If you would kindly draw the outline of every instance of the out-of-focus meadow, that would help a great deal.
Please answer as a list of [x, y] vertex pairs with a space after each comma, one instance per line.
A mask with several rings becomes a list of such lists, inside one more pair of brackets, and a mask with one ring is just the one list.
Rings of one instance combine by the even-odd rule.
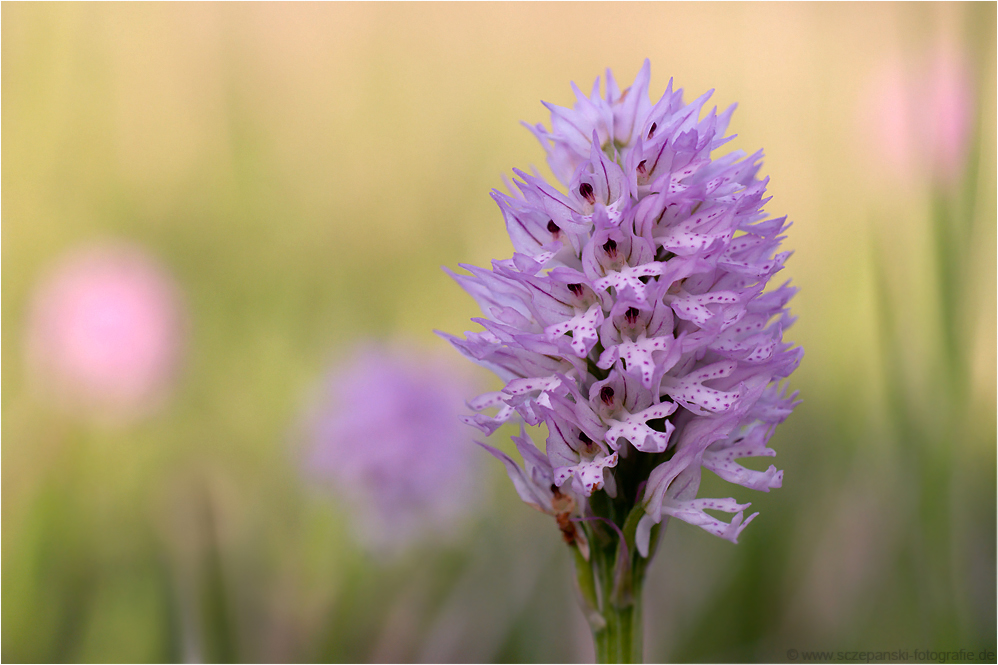
[[[409, 345], [409, 354], [448, 357], [474, 390], [496, 385], [431, 333], [469, 331], [477, 307], [439, 267], [508, 257], [512, 250], [490, 192], [513, 167], [545, 169], [542, 150], [519, 121], [549, 121], [540, 99], [570, 106], [572, 80], [585, 90], [609, 66], [624, 86], [650, 57], [654, 100], [673, 76], [690, 100], [711, 87], [718, 108], [739, 102], [732, 124], [737, 149], [765, 148], [771, 213], [795, 220], [784, 247], [795, 251], [784, 274], [801, 289], [791, 305], [799, 320], [786, 335], [807, 350], [791, 384], [804, 401], [772, 439], [785, 486], [768, 494], [735, 491], [761, 513], [736, 546], [680, 522], [668, 528], [645, 594], [648, 660], [785, 662], [788, 650], [996, 649], [996, 181], [995, 4], [976, 4], [185, 4], [6, 4], [2, 8], [2, 559], [3, 661], [571, 661], [592, 659], [592, 646], [571, 588], [570, 559], [552, 520], [521, 505], [499, 464], [484, 454], [466, 473], [475, 483], [444, 531], [427, 528], [401, 545], [375, 546], [355, 527], [370, 499], [344, 497], [343, 480], [316, 481], [303, 452], [326, 373], [354, 357], [359, 344]], [[93, 350], [66, 376], [49, 345], [71, 326], [41, 303], [61, 276], [67, 284], [133, 296], [136, 330], [160, 326], [156, 343], [133, 349], [111, 377], [93, 374], [93, 365], [128, 342]], [[93, 275], [85, 265], [102, 252], [133, 257], [132, 267]]]

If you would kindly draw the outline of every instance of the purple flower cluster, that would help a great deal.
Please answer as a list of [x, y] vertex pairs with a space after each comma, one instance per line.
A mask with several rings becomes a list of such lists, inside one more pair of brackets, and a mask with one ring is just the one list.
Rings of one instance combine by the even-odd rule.
[[[763, 491], [781, 486], [782, 470], [753, 471], [737, 463], [738, 458], [775, 455], [767, 444], [775, 426], [788, 416], [796, 402], [778, 383], [797, 367], [804, 351], [783, 340], [783, 332], [793, 321], [786, 305], [796, 290], [787, 284], [766, 291], [768, 280], [782, 268], [789, 252], [776, 252], [788, 224], [785, 217], [769, 219], [763, 209], [767, 179], [757, 179], [763, 153], [734, 152], [712, 159], [711, 153], [733, 137], [724, 137], [734, 107], [699, 118], [710, 91], [687, 105], [671, 83], [655, 105], [647, 96], [651, 65], [646, 61], [631, 88], [621, 91], [608, 70], [604, 97], [599, 94], [599, 78], [588, 97], [573, 85], [577, 100], [572, 109], [550, 105], [551, 127], [529, 127], [546, 149], [548, 164], [564, 190], [518, 169], [510, 195], [494, 191], [514, 248], [513, 258], [494, 261], [491, 269], [462, 265], [471, 275], [451, 274], [480, 304], [485, 317], [475, 319], [485, 330], [447, 338], [467, 357], [497, 373], [507, 384], [501, 391], [481, 395], [469, 404], [477, 413], [465, 420], [489, 434], [514, 417], [521, 421], [521, 435], [512, 437], [524, 460], [524, 469], [492, 446], [484, 446], [504, 463], [522, 500], [559, 518], [566, 540], [584, 546], [572, 524], [587, 517], [599, 491], [615, 502], [642, 508], [635, 544], [647, 556], [651, 527], [671, 515], [733, 542], [755, 515], [744, 518], [745, 505], [730, 499], [696, 498], [703, 467], [730, 482]], [[527, 436], [522, 423], [547, 427], [546, 451], [540, 451]], [[737, 513], [730, 522], [720, 521], [705, 510]]]
[[388, 347], [370, 344], [352, 350], [349, 361], [329, 372], [306, 418], [307, 453], [304, 461], [308, 474], [326, 482], [346, 503], [358, 540], [370, 550], [383, 553], [401, 552], [427, 534], [440, 538], [453, 534], [456, 522], [467, 513], [478, 491], [479, 473], [468, 431], [457, 419], [464, 408], [464, 397], [475, 383], [444, 360], [414, 346]]

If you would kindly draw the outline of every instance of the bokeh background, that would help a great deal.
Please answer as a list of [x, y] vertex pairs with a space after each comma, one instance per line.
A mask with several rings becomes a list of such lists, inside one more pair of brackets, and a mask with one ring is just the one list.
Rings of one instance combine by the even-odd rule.
[[[786, 479], [779, 492], [734, 494], [762, 512], [736, 547], [680, 522], [665, 534], [646, 592], [646, 658], [661, 661], [787, 661], [787, 650], [991, 649], [996, 646], [996, 4], [837, 4], [4, 4], [2, 10], [2, 659], [9, 661], [587, 661], [593, 650], [572, 593], [569, 557], [550, 518], [523, 507], [494, 459], [473, 469], [476, 491], [444, 537], [436, 531], [386, 551], [356, 536], [362, 509], [302, 469], [309, 421], [327, 374], [355, 355], [358, 344], [406, 344], [418, 356], [451, 358], [463, 381], [491, 386], [431, 332], [468, 330], [477, 307], [439, 268], [508, 257], [512, 249], [489, 193], [513, 167], [544, 166], [542, 150], [518, 121], [548, 122], [541, 100], [569, 106], [572, 79], [584, 89], [608, 66], [624, 86], [650, 57], [655, 100], [672, 76], [690, 100], [711, 87], [718, 107], [740, 103], [732, 124], [737, 149], [765, 149], [772, 213], [796, 221], [784, 245], [796, 252], [784, 274], [800, 287], [789, 337], [807, 349], [792, 382], [804, 401], [772, 440]], [[171, 296], [133, 294], [128, 270], [96, 282], [138, 298], [136, 330], [162, 321], [160, 353], [127, 397], [51, 368], [39, 319], [46, 286], [82, 255], [103, 251], [137, 255]]]

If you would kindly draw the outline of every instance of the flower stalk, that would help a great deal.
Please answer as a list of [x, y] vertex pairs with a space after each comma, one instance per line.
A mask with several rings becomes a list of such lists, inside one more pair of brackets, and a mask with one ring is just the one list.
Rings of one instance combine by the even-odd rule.
[[[643, 588], [647, 567], [654, 553], [654, 544], [658, 542], [660, 528], [656, 526], [649, 555], [645, 558], [637, 551], [634, 540], [637, 524], [644, 512], [639, 504], [627, 517], [622, 526], [617, 524], [607, 517], [596, 516], [583, 520], [590, 549], [588, 559], [574, 547], [577, 585], [580, 592], [580, 603], [592, 631], [597, 663], [641, 663], [643, 653]], [[593, 509], [610, 514], [614, 514], [613, 503], [596, 500]]]
[[597, 663], [642, 663], [643, 646], [642, 601], [643, 571], [636, 571], [626, 562], [621, 567], [620, 547], [596, 547], [589, 561], [580, 556], [576, 556], [576, 572], [580, 587], [584, 586], [601, 591], [595, 597], [583, 598], [583, 609], [587, 616], [592, 632]]

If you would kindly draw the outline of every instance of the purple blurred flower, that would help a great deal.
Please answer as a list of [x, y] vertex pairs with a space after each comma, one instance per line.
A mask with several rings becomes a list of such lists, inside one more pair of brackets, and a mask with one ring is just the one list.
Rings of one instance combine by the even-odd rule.
[[100, 416], [121, 420], [143, 415], [159, 406], [172, 386], [182, 346], [183, 321], [179, 293], [173, 279], [159, 263], [139, 247], [123, 243], [107, 242], [75, 250], [62, 257], [37, 287], [32, 299], [27, 324], [27, 361], [34, 380], [48, 393], [70, 408], [81, 408]]
[[465, 396], [474, 388], [468, 377], [455, 371], [446, 361], [420, 351], [369, 346], [358, 350], [345, 365], [336, 368], [326, 379], [308, 421], [307, 471], [328, 484], [350, 505], [358, 538], [373, 550], [398, 550], [428, 533], [445, 536], [474, 501], [479, 483], [477, 458], [467, 431], [457, 418], [465, 410]]
[[[697, 499], [702, 467], [730, 482], [763, 491], [781, 486], [782, 470], [753, 471], [738, 464], [738, 458], [775, 455], [767, 444], [775, 426], [789, 415], [796, 401], [777, 385], [799, 365], [803, 350], [783, 341], [783, 331], [793, 322], [786, 305], [796, 290], [785, 284], [765, 292], [769, 279], [782, 268], [789, 252], [776, 253], [788, 224], [763, 212], [767, 179], [756, 178], [763, 154], [736, 151], [713, 159], [711, 153], [732, 138], [724, 136], [734, 107], [700, 116], [710, 92], [687, 105], [671, 83], [655, 105], [648, 98], [650, 66], [646, 60], [633, 85], [622, 92], [608, 70], [604, 96], [599, 95], [599, 79], [588, 96], [573, 86], [577, 99], [572, 109], [549, 105], [552, 128], [530, 127], [547, 152], [547, 160], [561, 187], [518, 170], [512, 195], [494, 191], [514, 247], [513, 258], [493, 261], [491, 270], [464, 265], [471, 275], [452, 275], [482, 306], [484, 331], [448, 338], [465, 356], [497, 373], [506, 383], [504, 390], [480, 396], [470, 404], [478, 413], [464, 419], [489, 435], [510, 419], [548, 427], [546, 451], [542, 453], [523, 432], [513, 440], [524, 459], [524, 468], [496, 448], [483, 446], [504, 463], [522, 500], [557, 517], [568, 542], [586, 547], [573, 519], [589, 517], [596, 492], [604, 492], [614, 501], [641, 503], [644, 513], [636, 532], [636, 545], [646, 555], [651, 527], [671, 515], [733, 541], [755, 515], [744, 518], [745, 505], [730, 499]], [[706, 510], [736, 513], [731, 522], [720, 521]]]

